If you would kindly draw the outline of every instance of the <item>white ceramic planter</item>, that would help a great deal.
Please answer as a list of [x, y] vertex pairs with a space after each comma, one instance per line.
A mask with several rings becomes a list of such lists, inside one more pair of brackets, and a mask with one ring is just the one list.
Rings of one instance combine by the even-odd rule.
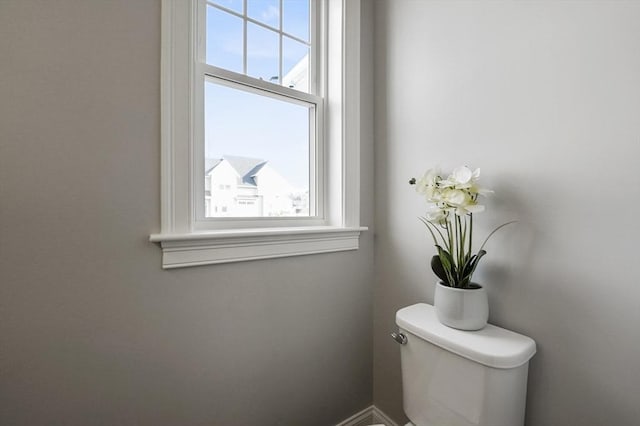
[[449, 287], [438, 282], [435, 288], [434, 301], [434, 305], [438, 319], [443, 324], [453, 328], [470, 331], [475, 330], [479, 330], [485, 327], [487, 323], [489, 311], [486, 290], [482, 286], [472, 289], [462, 289]]

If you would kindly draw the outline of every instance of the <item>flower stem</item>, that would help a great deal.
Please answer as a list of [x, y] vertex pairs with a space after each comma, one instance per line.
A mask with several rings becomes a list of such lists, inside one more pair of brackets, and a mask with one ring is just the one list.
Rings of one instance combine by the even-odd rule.
[[424, 223], [431, 235], [434, 242], [434, 245], [438, 245], [438, 242], [436, 237], [430, 226], [431, 225], [425, 218], [419, 217], [419, 221], [420, 220]]
[[471, 212], [469, 215], [469, 235], [468, 250], [468, 254], [470, 258], [472, 251], [472, 246], [473, 226], [473, 215]]

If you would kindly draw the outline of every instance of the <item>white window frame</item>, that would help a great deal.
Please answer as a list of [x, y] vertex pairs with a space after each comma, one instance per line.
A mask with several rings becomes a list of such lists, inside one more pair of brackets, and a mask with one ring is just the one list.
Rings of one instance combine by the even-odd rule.
[[319, 0], [324, 30], [320, 45], [327, 60], [320, 69], [323, 103], [319, 106], [323, 124], [318, 132], [323, 141], [317, 145], [323, 148], [316, 155], [321, 156], [319, 178], [316, 186], [321, 202], [319, 215], [313, 217], [275, 220], [271, 218], [247, 221], [210, 221], [214, 226], [202, 226], [200, 211], [204, 204], [204, 180], [195, 178], [203, 154], [196, 151], [202, 146], [203, 127], [196, 124], [202, 114], [202, 94], [197, 81], [200, 75], [198, 50], [203, 44], [198, 35], [199, 0], [162, 0], [161, 119], [161, 232], [150, 235], [150, 241], [159, 243], [162, 249], [162, 268], [173, 268], [358, 249], [360, 232], [368, 228], [360, 226], [360, 0]]

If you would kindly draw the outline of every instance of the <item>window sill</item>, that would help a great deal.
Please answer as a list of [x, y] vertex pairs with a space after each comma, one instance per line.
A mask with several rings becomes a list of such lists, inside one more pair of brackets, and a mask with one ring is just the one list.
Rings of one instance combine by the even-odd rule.
[[352, 250], [358, 249], [360, 232], [368, 229], [364, 227], [343, 227], [324, 226], [320, 227], [304, 227], [269, 229], [226, 230], [180, 234], [151, 234], [150, 242], [160, 243], [163, 252], [162, 267], [168, 269], [212, 264], [225, 263], [322, 253]]

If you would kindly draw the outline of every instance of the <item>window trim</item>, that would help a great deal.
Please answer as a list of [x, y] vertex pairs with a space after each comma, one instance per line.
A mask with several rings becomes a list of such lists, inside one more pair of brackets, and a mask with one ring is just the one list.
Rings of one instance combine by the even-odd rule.
[[194, 140], [202, 130], [194, 128], [194, 103], [200, 95], [194, 90], [195, 60], [197, 41], [197, 0], [162, 0], [161, 120], [161, 232], [150, 235], [150, 241], [160, 244], [163, 253], [161, 265], [164, 269], [358, 249], [360, 232], [368, 228], [360, 226], [360, 83], [360, 0], [321, 0], [327, 3], [322, 11], [330, 26], [321, 44], [331, 59], [322, 71], [327, 73], [324, 104], [325, 124], [325, 176], [326, 224], [317, 226], [292, 226], [288, 221], [281, 227], [267, 227], [197, 231], [194, 220], [195, 206], [193, 190]]

